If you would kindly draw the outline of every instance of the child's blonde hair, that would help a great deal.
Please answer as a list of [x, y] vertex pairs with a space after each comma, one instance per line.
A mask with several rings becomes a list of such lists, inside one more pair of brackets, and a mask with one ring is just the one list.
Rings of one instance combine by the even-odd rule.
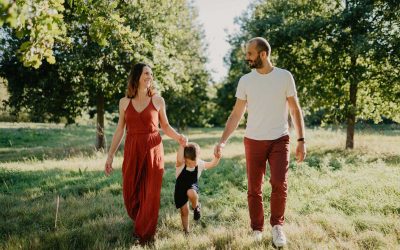
[[198, 144], [193, 142], [189, 142], [187, 146], [185, 146], [184, 151], [184, 157], [185, 159], [196, 160], [199, 155], [200, 151], [200, 148]]

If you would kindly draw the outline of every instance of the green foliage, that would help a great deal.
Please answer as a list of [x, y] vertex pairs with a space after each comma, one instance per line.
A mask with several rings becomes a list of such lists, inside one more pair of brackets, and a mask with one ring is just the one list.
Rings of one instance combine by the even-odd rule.
[[63, 18], [62, 12], [64, 11], [63, 0], [42, 1], [38, 0], [29, 1], [23, 0], [14, 1], [4, 0], [0, 0], [0, 8], [1, 12], [6, 14], [0, 16], [0, 27], [5, 23], [15, 30], [18, 37], [24, 41], [20, 46], [18, 52], [21, 60], [24, 64], [24, 66], [37, 68], [42, 64], [42, 60], [45, 59], [48, 63], [53, 64], [55, 63], [55, 58], [53, 53], [53, 49], [57, 41], [61, 42], [65, 42], [66, 27]]
[[[43, 63], [43, 68], [34, 73], [35, 77], [30, 77], [33, 71], [23, 68], [15, 54], [18, 48], [29, 46], [24, 41], [29, 37], [21, 38], [17, 36], [18, 30], [6, 28], [2, 30], [7, 34], [0, 45], [5, 51], [0, 72], [8, 80], [11, 97], [9, 104], [16, 114], [24, 108], [30, 111], [32, 120], [41, 121], [58, 121], [66, 119], [69, 124], [85, 110], [89, 109], [91, 115], [103, 116], [102, 112], [95, 108], [99, 101], [103, 99], [106, 111], [117, 111], [118, 99], [124, 96], [129, 71], [132, 64], [143, 61], [153, 66], [158, 89], [166, 99], [171, 123], [181, 128], [188, 126], [203, 126], [208, 124], [210, 118], [207, 113], [209, 96], [208, 91], [209, 74], [205, 69], [206, 58], [202, 54], [204, 49], [202, 28], [196, 23], [197, 14], [195, 9], [184, 0], [132, 1], [121, 3], [117, 1], [89, 1], [78, 0], [64, 2], [63, 21], [68, 42], [56, 43], [53, 49], [56, 61], [54, 67]], [[18, 70], [21, 76], [18, 80], [13, 75]]]
[[218, 107], [214, 114], [214, 123], [220, 125], [224, 125], [236, 101], [236, 97], [235, 96], [237, 85], [241, 76], [245, 74], [251, 72], [244, 60], [245, 56], [244, 51], [244, 38], [239, 36], [230, 36], [229, 40], [232, 47], [231, 52], [224, 58], [226, 63], [230, 65], [227, 77], [222, 83], [218, 85], [217, 90], [217, 96], [215, 102]]
[[[12, 60], [2, 63], [2, 71], [7, 72], [8, 86], [8, 90], [11, 94], [9, 98], [5, 103], [12, 108], [10, 112], [16, 116], [25, 111], [29, 113], [30, 120], [36, 122], [60, 122], [73, 123], [73, 117], [81, 114], [83, 106], [78, 106], [80, 99], [79, 93], [72, 95], [78, 86], [71, 84], [68, 80], [59, 78], [59, 64], [49, 64], [45, 61], [39, 69], [26, 68], [14, 56]], [[54, 79], [59, 79], [58, 82]]]
[[[243, 62], [238, 62], [236, 57], [240, 54], [241, 45], [252, 37], [261, 36], [266, 38], [270, 43], [272, 48], [272, 59], [276, 66], [288, 69], [294, 74], [301, 104], [306, 114], [314, 118], [321, 117], [323, 123], [343, 123], [349, 114], [355, 114], [358, 119], [371, 119], [379, 123], [384, 116], [400, 123], [400, 106], [398, 102], [400, 95], [400, 58], [398, 53], [400, 44], [400, 4], [396, 1], [315, 1], [311, 2], [298, 0], [282, 1], [272, 1], [258, 2], [252, 10], [240, 19], [241, 31], [233, 37], [231, 44], [233, 48], [229, 58], [230, 66], [230, 72], [227, 80], [219, 93], [219, 100], [227, 96], [224, 92], [228, 92], [235, 88], [237, 81], [243, 71]], [[349, 91], [351, 85], [355, 86], [356, 92], [355, 96], [356, 100], [353, 104]], [[233, 102], [228, 103], [220, 103], [221, 108], [229, 110]]]

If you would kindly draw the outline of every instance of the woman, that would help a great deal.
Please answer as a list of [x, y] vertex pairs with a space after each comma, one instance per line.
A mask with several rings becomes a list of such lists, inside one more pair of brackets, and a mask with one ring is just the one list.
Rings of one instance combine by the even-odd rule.
[[129, 77], [126, 96], [119, 101], [119, 118], [118, 123], [109, 151], [107, 160], [105, 166], [105, 173], [108, 175], [113, 171], [112, 164], [114, 156], [123, 136], [125, 128], [127, 130], [124, 149], [124, 157], [122, 169], [123, 183], [123, 193], [124, 203], [128, 214], [134, 222], [135, 226], [134, 234], [138, 237], [141, 243], [151, 240], [155, 234], [160, 204], [160, 197], [163, 173], [164, 171], [164, 156], [162, 140], [159, 131], [159, 124], [166, 135], [184, 145], [187, 140], [183, 135], [179, 134], [170, 126], [168, 121], [164, 99], [160, 96], [154, 94], [153, 87], [153, 75], [150, 66], [142, 63], [138, 63], [132, 67]]

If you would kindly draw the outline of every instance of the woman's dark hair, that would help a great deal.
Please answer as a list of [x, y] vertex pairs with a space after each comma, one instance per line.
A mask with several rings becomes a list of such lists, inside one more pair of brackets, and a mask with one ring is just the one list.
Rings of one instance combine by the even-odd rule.
[[[137, 96], [139, 85], [139, 81], [143, 71], [144, 67], [149, 67], [151, 70], [151, 68], [148, 64], [142, 63], [138, 63], [134, 65], [133, 65], [130, 71], [129, 78], [128, 76], [128, 81], [126, 93], [126, 97], [131, 98], [133, 98]], [[150, 96], [150, 97], [154, 95], [154, 88], [153, 83], [152, 83], [148, 90], [148, 96]]]

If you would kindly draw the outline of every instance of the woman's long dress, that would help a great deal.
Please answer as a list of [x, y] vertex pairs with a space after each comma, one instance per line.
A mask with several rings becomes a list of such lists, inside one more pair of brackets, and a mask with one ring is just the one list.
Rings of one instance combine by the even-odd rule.
[[126, 130], [127, 130], [124, 151], [124, 157], [122, 169], [123, 181], [123, 193], [124, 203], [128, 214], [134, 222], [135, 231], [135, 235], [139, 237], [142, 242], [149, 240], [155, 235], [160, 204], [160, 197], [164, 167], [164, 153], [162, 141], [158, 128], [159, 120], [159, 113], [155, 107], [152, 98], [147, 106], [142, 112], [137, 112], [134, 107], [131, 100], [125, 112]]

